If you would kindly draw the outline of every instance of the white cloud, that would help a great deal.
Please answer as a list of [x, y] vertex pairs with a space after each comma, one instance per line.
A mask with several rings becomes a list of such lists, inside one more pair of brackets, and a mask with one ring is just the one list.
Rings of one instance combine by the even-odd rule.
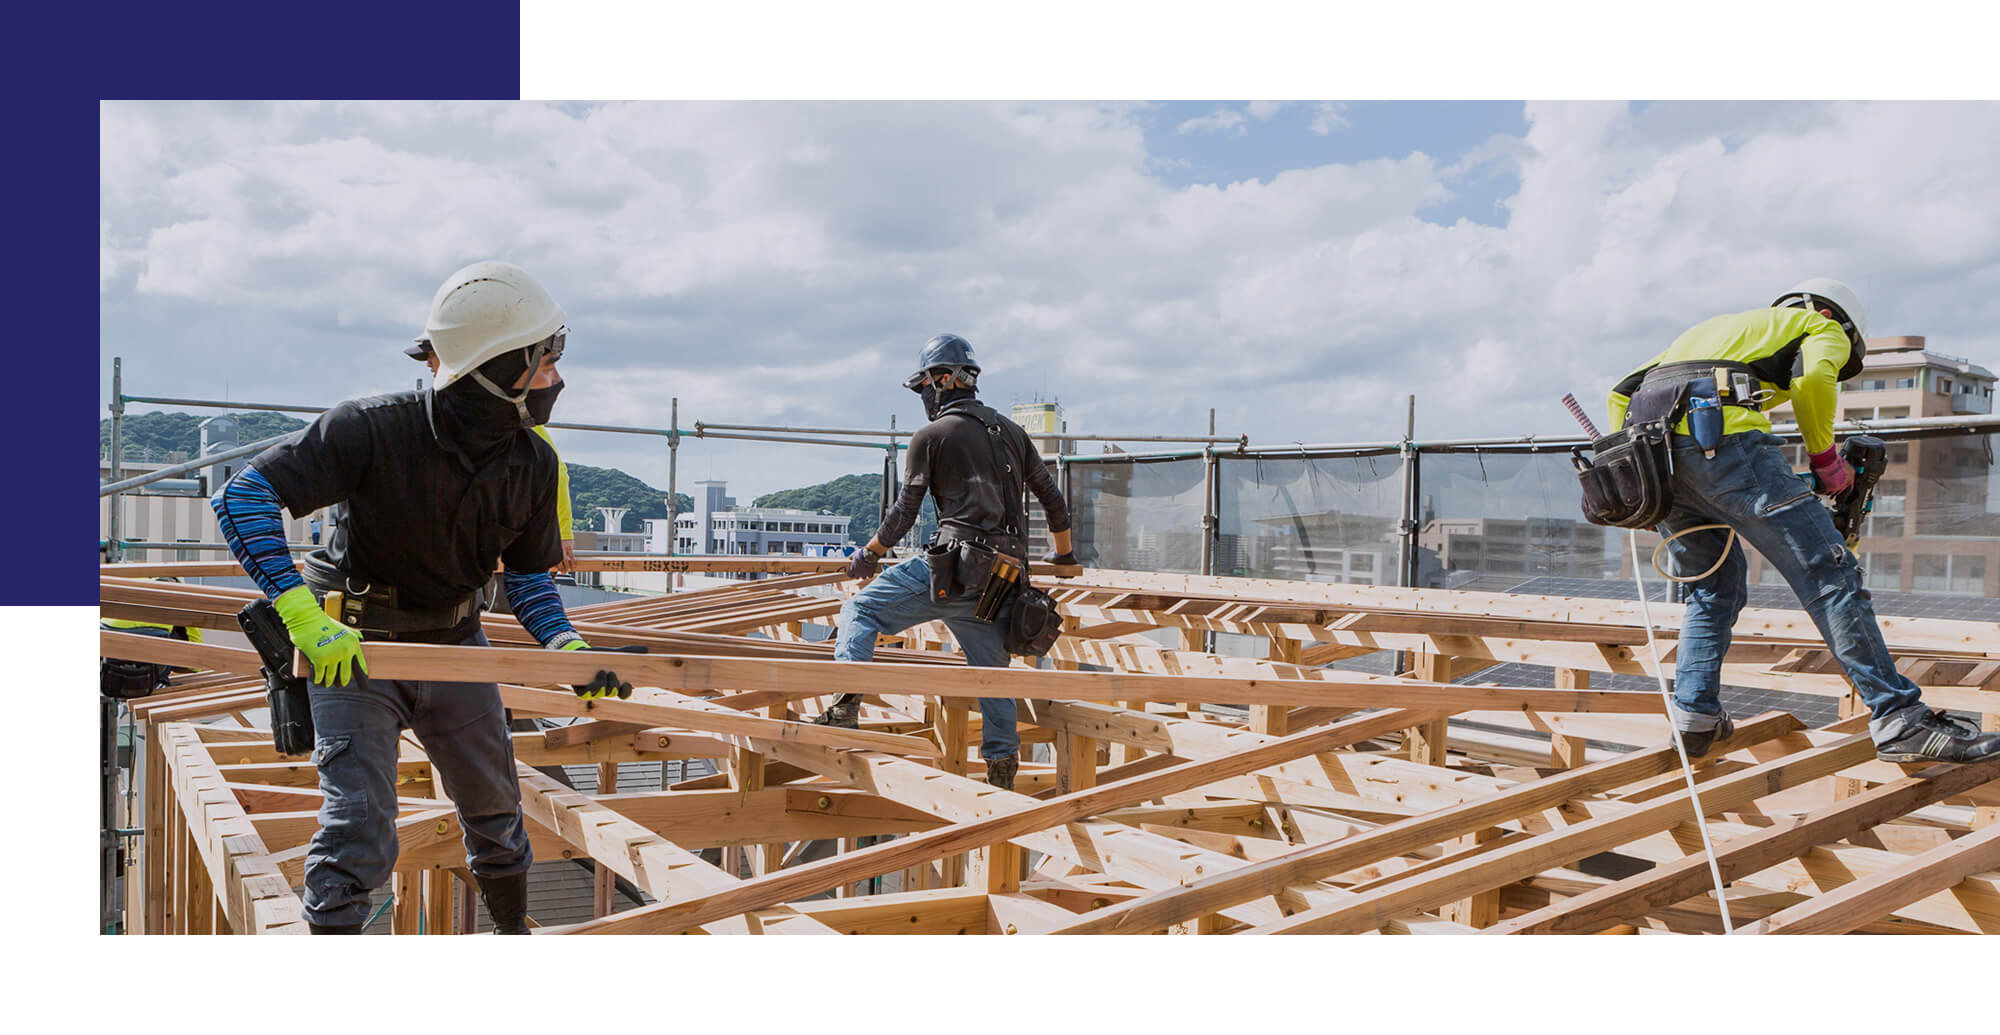
[[1240, 136], [1246, 132], [1244, 112], [1231, 109], [1218, 109], [1210, 114], [1185, 120], [1176, 127], [1176, 132], [1183, 135], [1194, 133], [1221, 133]]
[[1255, 100], [1247, 103], [1244, 109], [1245, 113], [1260, 122], [1268, 122], [1280, 112], [1297, 102], [1281, 100]]
[[[1594, 405], [1606, 386], [1686, 326], [1716, 312], [1758, 306], [1802, 275], [1841, 276], [1864, 293], [1879, 334], [1927, 333], [1939, 348], [2000, 366], [2000, 205], [1989, 170], [2000, 166], [2000, 107], [1992, 104], [1604, 104], [1530, 104], [1524, 135], [1496, 137], [1462, 154], [1424, 154], [1293, 169], [1230, 185], [1167, 186], [1146, 147], [1140, 109], [1122, 104], [117, 104], [103, 106], [100, 265], [105, 353], [125, 356], [128, 393], [178, 395], [311, 403], [407, 385], [415, 367], [394, 350], [418, 327], [435, 284], [464, 261], [501, 256], [533, 269], [567, 306], [573, 331], [559, 419], [664, 426], [669, 397], [680, 396], [682, 421], [867, 425], [921, 421], [915, 398], [897, 386], [918, 344], [941, 329], [965, 334], [981, 352], [988, 394], [1000, 404], [1044, 390], [1062, 397], [1077, 431], [1198, 431], [1214, 406], [1225, 431], [1267, 442], [1389, 439], [1400, 433], [1402, 394], [1417, 393], [1425, 436], [1566, 432], [1565, 390]], [[703, 442], [683, 447], [683, 481], [706, 472], [733, 479], [740, 498], [879, 464], [877, 453]], [[583, 462], [616, 464], [663, 485], [665, 446], [653, 439], [568, 435], [564, 447]], [[1471, 180], [1516, 179], [1502, 227], [1421, 219]], [[1225, 134], [1277, 110], [1255, 102], [1194, 120]]]
[[1329, 101], [1320, 101], [1313, 104], [1312, 132], [1318, 135], [1328, 135], [1338, 130], [1347, 128], [1350, 124], [1345, 114], [1347, 105], [1343, 102]]

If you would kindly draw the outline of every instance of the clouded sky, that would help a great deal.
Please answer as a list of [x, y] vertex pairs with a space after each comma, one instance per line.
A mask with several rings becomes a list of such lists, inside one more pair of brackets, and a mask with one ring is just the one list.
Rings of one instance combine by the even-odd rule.
[[[445, 276], [471, 260], [505, 258], [537, 274], [567, 309], [571, 333], [558, 421], [665, 426], [672, 395], [692, 422], [864, 426], [921, 423], [917, 398], [899, 387], [924, 339], [946, 329], [968, 337], [984, 364], [983, 393], [996, 404], [1059, 396], [1074, 432], [1200, 433], [1213, 406], [1220, 431], [1260, 443], [1374, 441], [1400, 436], [1404, 393], [1417, 394], [1419, 438], [1571, 432], [1558, 397], [1571, 390], [1595, 408], [1609, 384], [1705, 316], [1763, 305], [1803, 276], [1834, 275], [1861, 291], [1876, 334], [1928, 334], [1932, 348], [2000, 368], [2000, 105], [1989, 103], [1174, 102], [1170, 103], [107, 103], [102, 106], [102, 401], [109, 401], [110, 357], [123, 356], [128, 394], [311, 404], [412, 385], [422, 368], [401, 355]], [[681, 478], [726, 477], [738, 498], [880, 466], [874, 452], [686, 441]], [[572, 432], [559, 439], [566, 456], [666, 482], [664, 441]]]

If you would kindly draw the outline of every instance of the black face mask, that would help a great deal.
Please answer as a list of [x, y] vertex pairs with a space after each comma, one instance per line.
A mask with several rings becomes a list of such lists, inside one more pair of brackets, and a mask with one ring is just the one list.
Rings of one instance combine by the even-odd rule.
[[530, 389], [525, 404], [535, 425], [547, 424], [550, 419], [557, 398], [564, 386], [564, 382], [560, 381], [546, 388]]
[[974, 398], [976, 393], [970, 389], [962, 388], [954, 388], [940, 392], [933, 385], [926, 383], [919, 390], [924, 406], [927, 419], [934, 421], [950, 409], [953, 403]]

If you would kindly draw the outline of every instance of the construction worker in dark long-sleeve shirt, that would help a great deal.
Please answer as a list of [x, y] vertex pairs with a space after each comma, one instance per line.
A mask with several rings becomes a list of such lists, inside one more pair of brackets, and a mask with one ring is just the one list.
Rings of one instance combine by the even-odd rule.
[[[934, 546], [943, 547], [969, 540], [1024, 563], [1026, 546], [1025, 490], [1035, 495], [1046, 513], [1055, 549], [1045, 560], [1057, 564], [1074, 565], [1066, 504], [1025, 430], [975, 399], [980, 368], [967, 341], [948, 333], [932, 338], [921, 350], [917, 369], [904, 384], [921, 396], [929, 423], [911, 438], [905, 487], [870, 544], [855, 554], [848, 573], [859, 580], [873, 578], [880, 560], [912, 528], [927, 493], [936, 498], [939, 527]], [[835, 654], [837, 660], [871, 660], [877, 635], [892, 634], [928, 621], [944, 620], [972, 666], [1004, 667], [1009, 663], [1002, 632], [1011, 617], [1011, 601], [991, 623], [973, 616], [983, 585], [956, 579], [941, 599], [934, 591], [930, 561], [920, 552], [871, 582], [842, 608]], [[990, 784], [1011, 790], [1018, 767], [1017, 706], [1013, 699], [979, 699], [983, 732], [981, 750]], [[850, 693], [839, 698], [818, 721], [827, 725], [856, 726], [860, 697]]]

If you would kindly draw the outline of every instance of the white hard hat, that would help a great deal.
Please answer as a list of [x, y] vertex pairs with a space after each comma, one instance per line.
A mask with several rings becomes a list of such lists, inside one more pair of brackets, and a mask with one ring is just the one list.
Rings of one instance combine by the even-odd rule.
[[1819, 305], [1804, 296], [1810, 296], [1831, 305], [1844, 320], [1851, 337], [1858, 347], [1865, 341], [1868, 321], [1868, 315], [1855, 292], [1842, 282], [1824, 277], [1815, 277], [1799, 282], [1773, 303], [1773, 307], [1790, 307], [1801, 306], [1817, 309]]
[[468, 265], [448, 278], [434, 296], [424, 334], [440, 362], [433, 386], [441, 390], [497, 356], [544, 341], [565, 328], [565, 312], [533, 277], [510, 263], [485, 261]]

